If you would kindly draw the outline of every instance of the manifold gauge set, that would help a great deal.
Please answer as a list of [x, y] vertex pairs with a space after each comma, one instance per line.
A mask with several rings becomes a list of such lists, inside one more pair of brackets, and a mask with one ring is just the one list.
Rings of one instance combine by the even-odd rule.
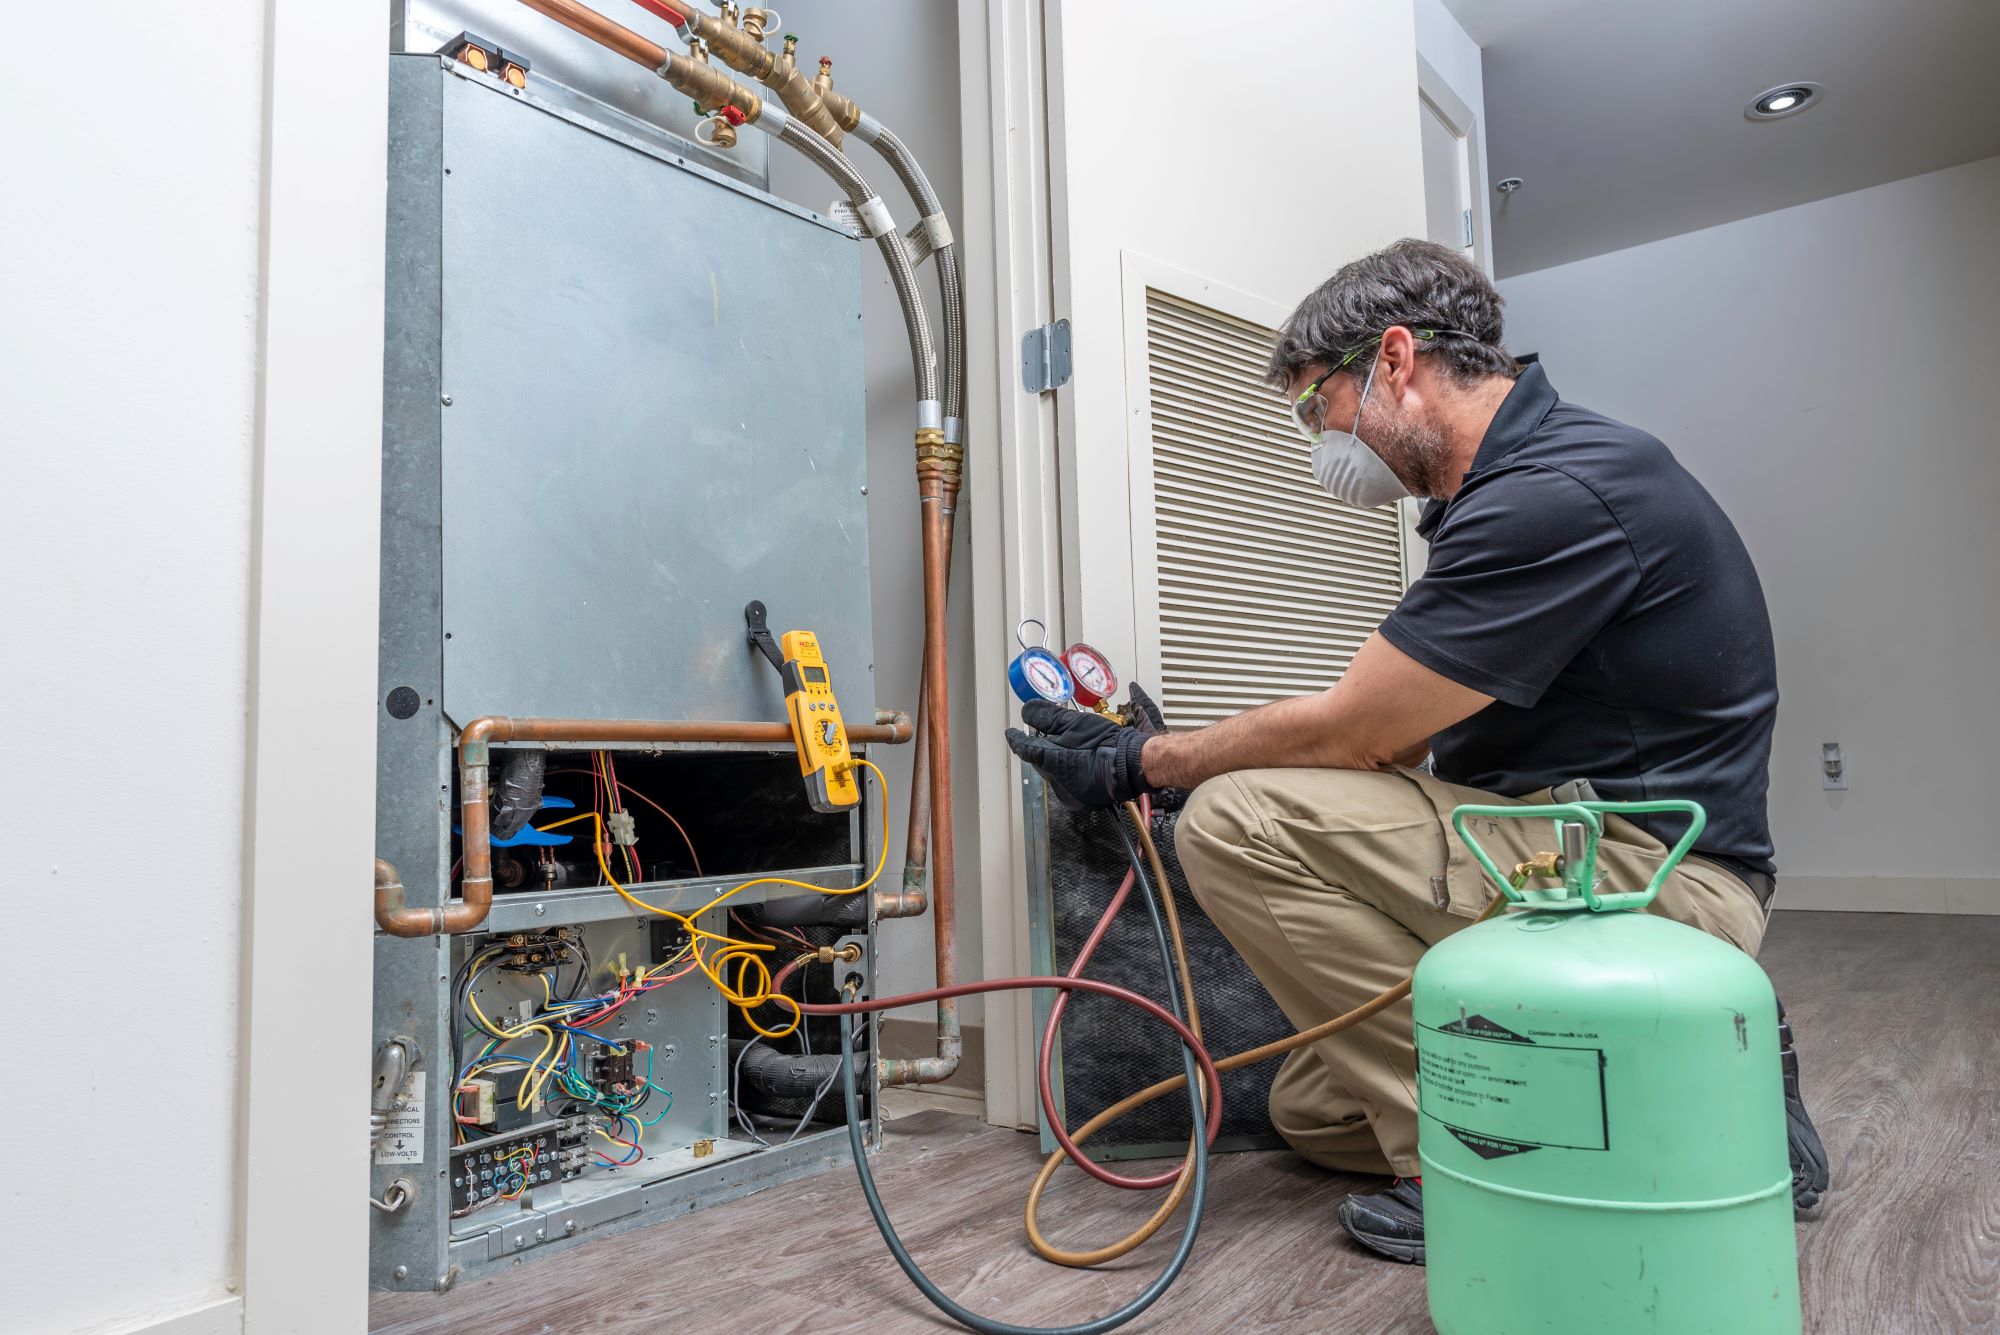
[[[1017, 626], [1017, 643], [1022, 651], [1009, 663], [1008, 678], [1014, 692], [1023, 704], [1039, 700], [1057, 704], [1071, 704], [1090, 709], [1098, 708], [1116, 692], [1119, 678], [1104, 655], [1089, 645], [1079, 642], [1059, 655], [1041, 642], [1048, 632], [1045, 623], [1031, 618]], [[1033, 644], [1028, 643], [1027, 628], [1032, 625], [1041, 631]]]

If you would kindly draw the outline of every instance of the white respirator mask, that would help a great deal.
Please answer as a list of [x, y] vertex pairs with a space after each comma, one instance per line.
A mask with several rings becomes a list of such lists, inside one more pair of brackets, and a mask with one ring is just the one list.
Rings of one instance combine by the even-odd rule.
[[1359, 422], [1380, 357], [1376, 358], [1365, 379], [1352, 430], [1344, 432], [1311, 430], [1302, 415], [1303, 400], [1317, 394], [1321, 382], [1315, 384], [1294, 408], [1301, 431], [1312, 444], [1311, 465], [1316, 481], [1339, 501], [1361, 508], [1374, 508], [1412, 495], [1388, 464], [1358, 436]]

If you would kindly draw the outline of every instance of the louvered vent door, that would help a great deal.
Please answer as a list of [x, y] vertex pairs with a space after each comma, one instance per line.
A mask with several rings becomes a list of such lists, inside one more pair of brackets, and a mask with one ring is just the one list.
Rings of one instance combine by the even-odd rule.
[[1339, 677], [1360, 645], [1398, 602], [1404, 587], [1401, 522], [1394, 505], [1365, 511], [1336, 501], [1319, 488], [1310, 472], [1307, 447], [1291, 425], [1286, 408], [1262, 379], [1274, 331], [1148, 288], [1146, 298], [1163, 712], [1173, 727], [1200, 726], [1271, 700], [1325, 689]]

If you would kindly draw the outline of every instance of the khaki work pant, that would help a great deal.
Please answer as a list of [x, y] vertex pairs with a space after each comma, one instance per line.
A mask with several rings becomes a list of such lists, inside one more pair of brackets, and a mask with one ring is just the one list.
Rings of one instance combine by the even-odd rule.
[[[1197, 788], [1178, 823], [1175, 846], [1197, 900], [1239, 951], [1293, 1024], [1303, 1030], [1354, 1008], [1411, 973], [1426, 947], [1468, 926], [1497, 892], [1449, 823], [1454, 806], [1516, 802], [1441, 781], [1423, 772], [1290, 769], [1235, 772]], [[1366, 1173], [1420, 1174], [1411, 1009], [1407, 999], [1364, 1023], [1288, 1055], [1272, 1087], [1268, 1108], [1276, 1128], [1299, 1154], [1327, 1168]], [[1765, 912], [1742, 881], [1713, 864], [1685, 860], [1662, 889], [1651, 910], [1724, 939], [1754, 956], [1762, 940]], [[1598, 862], [1614, 889], [1640, 889], [1663, 861], [1666, 846], [1626, 820], [1607, 817]], [[1473, 832], [1503, 870], [1555, 845], [1552, 822], [1471, 821]], [[1519, 801], [1546, 802], [1546, 792]]]

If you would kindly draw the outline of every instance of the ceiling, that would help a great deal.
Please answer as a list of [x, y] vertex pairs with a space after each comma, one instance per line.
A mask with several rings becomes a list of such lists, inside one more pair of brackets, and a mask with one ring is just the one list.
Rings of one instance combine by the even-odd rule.
[[[2000, 3], [1988, 0], [1597, 0], [1445, 0], [1483, 53], [1485, 116], [1491, 180], [1521, 176], [1524, 188], [1492, 199], [1495, 268], [1503, 277], [1999, 154], [2000, 98], [1996, 98], [1993, 63], [2000, 50]], [[1754, 123], [1743, 115], [1749, 100], [1773, 85], [1805, 79], [1825, 85], [1822, 101], [1801, 115]]]

